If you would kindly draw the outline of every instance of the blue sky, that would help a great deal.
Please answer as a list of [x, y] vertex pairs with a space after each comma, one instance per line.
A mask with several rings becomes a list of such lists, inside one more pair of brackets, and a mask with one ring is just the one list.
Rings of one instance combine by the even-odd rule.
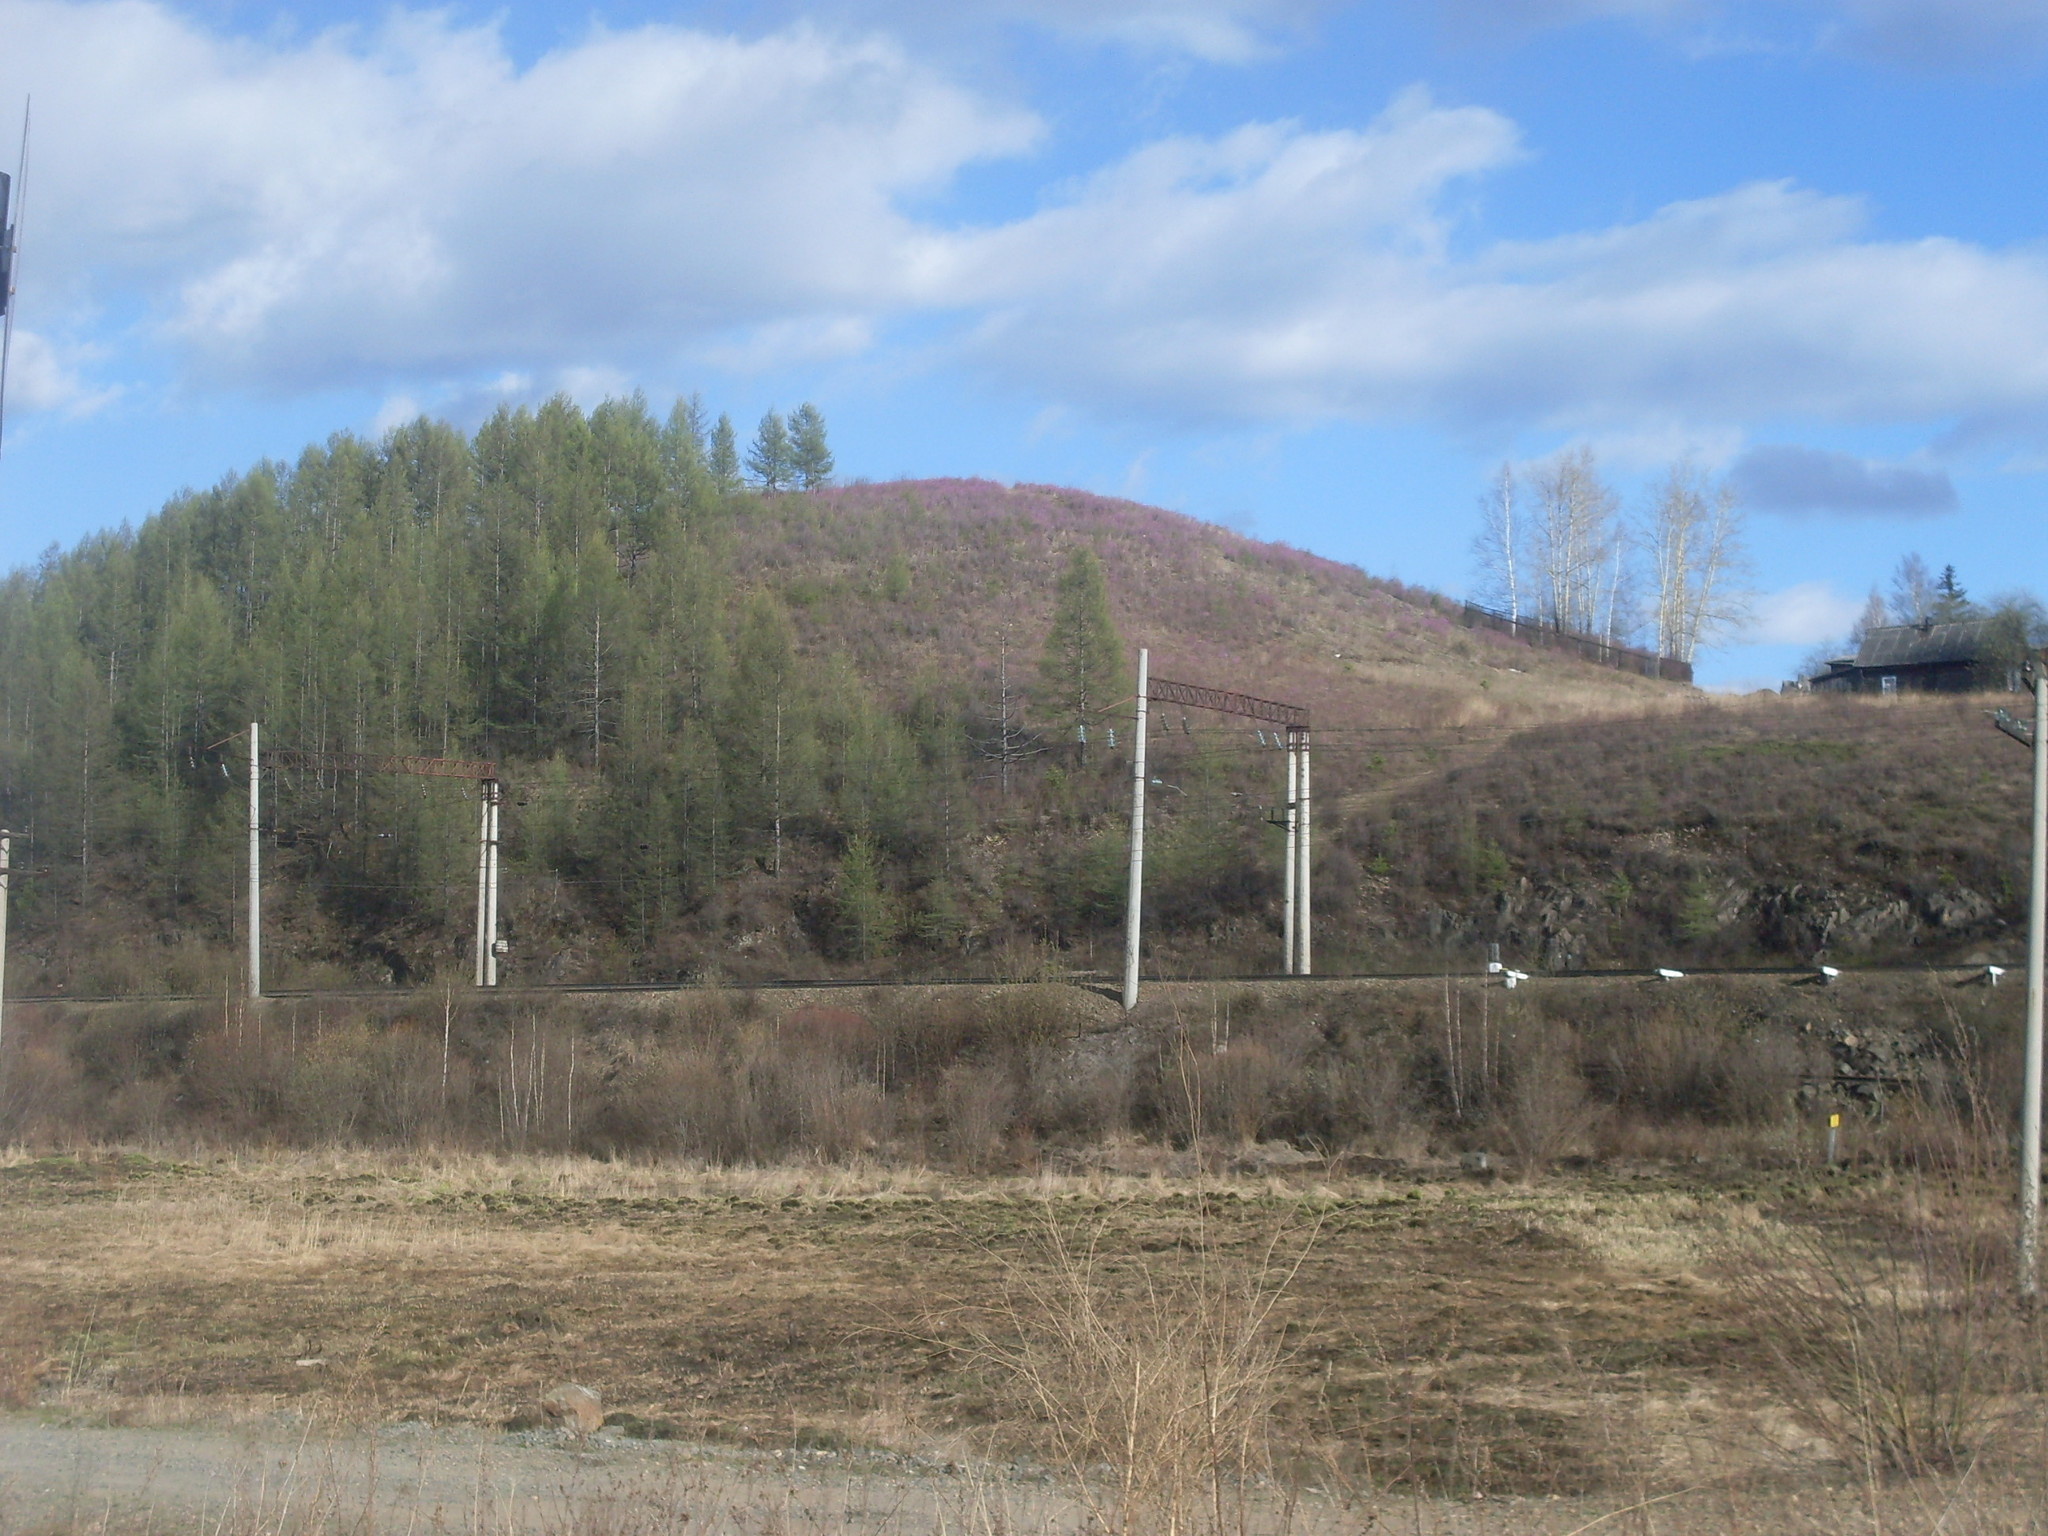
[[2047, 0], [1377, 0], [989, 0], [448, 5], [433, 10], [211, 0], [0, 0], [0, 124], [34, 94], [35, 135], [0, 494], [0, 559], [11, 565], [338, 429], [372, 434], [418, 410], [472, 425], [499, 402], [642, 388], [657, 406], [692, 389], [742, 424], [809, 398], [825, 412], [845, 476], [973, 474], [1126, 493], [1458, 594], [1472, 586], [1478, 496], [1492, 472], [1588, 444], [1633, 511], [1676, 458], [1730, 477], [1747, 496], [1756, 622], [1700, 668], [1710, 686], [1770, 684], [1848, 623], [1904, 553], [1954, 565], [1974, 595], [2048, 586], [2040, 509], [2048, 485]]

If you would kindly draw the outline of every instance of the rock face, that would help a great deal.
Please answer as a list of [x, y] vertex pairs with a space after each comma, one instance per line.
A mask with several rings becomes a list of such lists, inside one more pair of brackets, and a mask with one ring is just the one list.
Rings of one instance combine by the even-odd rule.
[[597, 1393], [581, 1385], [566, 1383], [554, 1388], [541, 1399], [540, 1406], [542, 1412], [551, 1423], [584, 1434], [591, 1434], [603, 1427], [604, 1419], [601, 1401]]
[[2011, 929], [1996, 899], [1955, 883], [1934, 889], [1792, 882], [1749, 882], [1735, 875], [1697, 876], [1682, 887], [1697, 903], [1689, 918], [1701, 927], [1691, 934], [1670, 932], [1671, 914], [1646, 895], [1648, 880], [1629, 886], [1625, 902], [1619, 886], [1591, 881], [1537, 882], [1524, 878], [1468, 907], [1427, 906], [1408, 914], [1390, 912], [1381, 930], [1391, 939], [1414, 931], [1434, 946], [1472, 949], [1490, 942], [1546, 971], [1570, 971], [1592, 964], [1646, 963], [1686, 954], [1699, 944], [1719, 944], [1725, 951], [1798, 961], [1926, 953], [1968, 954], [1972, 945], [2004, 938]]

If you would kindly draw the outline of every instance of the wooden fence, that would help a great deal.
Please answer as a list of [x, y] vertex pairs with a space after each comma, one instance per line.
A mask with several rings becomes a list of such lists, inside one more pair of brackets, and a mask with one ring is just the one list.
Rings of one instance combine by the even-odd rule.
[[1467, 627], [1508, 635], [1534, 647], [1564, 651], [1586, 661], [1653, 678], [1689, 684], [1693, 682], [1693, 668], [1689, 662], [1616, 643], [1533, 619], [1519, 619], [1469, 602], [1464, 605], [1461, 621]]

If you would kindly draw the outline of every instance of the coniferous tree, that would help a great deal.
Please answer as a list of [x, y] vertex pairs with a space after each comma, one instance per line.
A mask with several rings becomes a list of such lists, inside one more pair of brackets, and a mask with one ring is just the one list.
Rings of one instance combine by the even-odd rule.
[[741, 468], [735, 430], [728, 414], [722, 412], [711, 434], [708, 467], [713, 485], [720, 494], [731, 495], [742, 489]]
[[[983, 858], [979, 818], [1053, 805], [1092, 815], [1101, 796], [1069, 771], [1057, 792], [1024, 722], [1102, 735], [1106, 712], [1129, 688], [1097, 561], [1084, 549], [1066, 566], [1041, 689], [1020, 701], [1015, 652], [999, 657], [989, 742], [972, 673], [896, 676], [905, 638], [926, 634], [951, 579], [910, 530], [862, 516], [830, 531], [851, 564], [822, 580], [808, 566], [819, 510], [801, 503], [727, 505], [741, 475], [730, 420], [712, 426], [693, 400], [655, 418], [634, 398], [586, 411], [561, 399], [497, 412], [469, 438], [417, 421], [370, 442], [341, 434], [299, 456], [172, 499], [155, 517], [0, 580], [0, 819], [18, 830], [17, 858], [53, 871], [16, 896], [29, 935], [51, 934], [85, 894], [120, 914], [104, 932], [177, 931], [193, 939], [161, 968], [167, 986], [210, 987], [233, 940], [244, 788], [240, 733], [257, 718], [269, 747], [496, 760], [518, 793], [504, 814], [506, 914], [515, 976], [535, 976], [548, 951], [589, 954], [602, 975], [669, 974], [699, 963], [748, 963], [713, 935], [738, 896], [764, 908], [757, 967], [800, 956], [806, 937], [828, 955], [883, 957], [899, 946], [1006, 945], [1042, 899], [1024, 845]], [[277, 984], [311, 980], [301, 964], [356, 970], [381, 958], [416, 981], [468, 974], [478, 802], [457, 781], [385, 778], [332, 767], [278, 771], [265, 788], [266, 880], [276, 894]], [[1222, 877], [1162, 832], [1163, 867], [1208, 890]], [[1090, 896], [1059, 921], [1096, 924], [1110, 909]], [[793, 470], [796, 484], [819, 483], [830, 453]]]
[[1978, 607], [1969, 598], [1966, 591], [1959, 582], [1953, 564], [1946, 564], [1936, 583], [1930, 616], [1936, 623], [1951, 623], [1975, 617]]
[[771, 408], [762, 418], [755, 438], [747, 453], [747, 465], [760, 491], [771, 494], [787, 489], [793, 478], [792, 445], [787, 425], [780, 413]]
[[694, 514], [712, 490], [708, 457], [709, 437], [701, 396], [694, 394], [675, 402], [661, 433], [660, 452], [671, 495], [679, 509]]
[[788, 423], [790, 447], [790, 467], [797, 485], [804, 490], [817, 489], [829, 484], [835, 465], [828, 443], [824, 419], [813, 403], [805, 402], [791, 415]]
[[1119, 692], [1124, 649], [1115, 629], [1100, 563], [1092, 548], [1076, 547], [1057, 583], [1053, 616], [1040, 664], [1044, 706], [1067, 739], [1075, 743], [1077, 757], [1085, 763], [1090, 739], [1106, 722], [1099, 718]]
[[893, 918], [888, 894], [881, 881], [881, 856], [873, 840], [863, 833], [852, 836], [840, 861], [835, 884], [835, 896], [843, 943], [855, 958], [866, 961], [878, 958], [888, 953], [893, 944]]
[[734, 651], [731, 701], [723, 717], [729, 740], [728, 754], [738, 770], [734, 814], [743, 831], [753, 834], [761, 866], [770, 873], [781, 873], [788, 821], [806, 807], [812, 741], [809, 712], [798, 685], [796, 641], [786, 610], [771, 596], [762, 592], [749, 602], [740, 620]]

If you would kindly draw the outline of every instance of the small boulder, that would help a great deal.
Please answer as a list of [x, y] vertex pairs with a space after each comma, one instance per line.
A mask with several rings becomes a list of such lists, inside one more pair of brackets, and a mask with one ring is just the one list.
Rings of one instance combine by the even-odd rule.
[[554, 1388], [539, 1401], [541, 1410], [553, 1424], [588, 1436], [604, 1426], [604, 1415], [600, 1398], [594, 1391], [577, 1384], [565, 1383]]

